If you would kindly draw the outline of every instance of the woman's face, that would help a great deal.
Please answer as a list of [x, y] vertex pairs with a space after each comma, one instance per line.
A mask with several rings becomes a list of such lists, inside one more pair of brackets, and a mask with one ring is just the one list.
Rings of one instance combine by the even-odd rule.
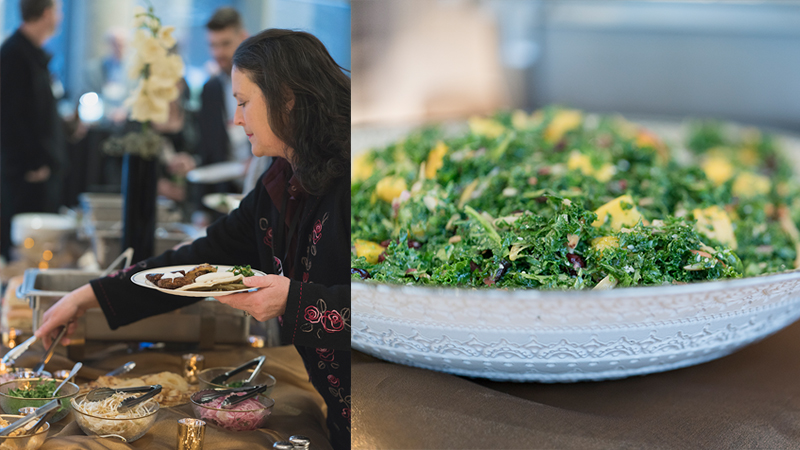
[[285, 143], [278, 138], [271, 129], [268, 118], [268, 106], [260, 88], [243, 72], [234, 67], [232, 73], [232, 87], [233, 95], [237, 100], [237, 106], [234, 119], [236, 125], [242, 126], [252, 145], [252, 153], [256, 156], [269, 156], [287, 158], [289, 157]]

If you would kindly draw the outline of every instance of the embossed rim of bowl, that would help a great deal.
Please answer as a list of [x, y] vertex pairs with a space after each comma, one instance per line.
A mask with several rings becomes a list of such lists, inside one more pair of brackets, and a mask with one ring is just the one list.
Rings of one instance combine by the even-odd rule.
[[52, 378], [46, 378], [40, 377], [38, 378], [19, 378], [0, 384], [0, 396], [4, 396], [16, 400], [47, 400], [56, 399], [61, 400], [67, 398], [73, 397], [80, 392], [80, 387], [69, 381], [60, 389], [63, 390], [68, 386], [74, 388], [75, 392], [54, 397], [34, 398], [22, 397], [18, 397], [2, 392], [3, 387], [9, 384], [24, 381], [30, 381], [34, 380], [41, 381], [59, 381]]
[[[197, 375], [197, 379], [210, 386], [221, 389], [228, 389], [231, 387], [212, 383], [203, 376], [211, 370], [217, 370], [221, 369], [224, 371], [222, 373], [235, 368], [235, 365], [230, 367], [217, 367], [207, 368], [201, 371]], [[268, 380], [266, 384], [268, 390], [274, 388], [277, 382], [276, 378], [272, 375], [268, 373], [262, 371], [257, 377], [262, 376], [266, 376]], [[248, 369], [248, 373], [252, 372], [253, 369]]]
[[214, 411], [231, 412], [258, 412], [272, 409], [275, 404], [275, 399], [261, 395], [258, 396], [259, 399], [265, 399], [265, 401], [272, 402], [268, 405], [264, 405], [260, 400], [259, 402], [264, 408], [243, 410], [231, 409], [228, 408], [224, 409], [216, 408], [205, 405], [207, 404], [202, 404], [195, 401], [195, 396], [207, 392], [214, 392], [214, 389], [205, 389], [197, 392], [190, 397], [192, 404], [201, 408]]
[[72, 410], [81, 415], [101, 420], [122, 421], [134, 421], [148, 418], [156, 413], [160, 410], [160, 406], [159, 402], [152, 398], [145, 402], [143, 405], [153, 404], [155, 405], [154, 409], [144, 416], [128, 418], [113, 418], [98, 416], [85, 412], [79, 409], [77, 403], [78, 399], [84, 398], [89, 393], [86, 393], [71, 399]]
[[[33, 437], [48, 432], [51, 426], [49, 422], [45, 422], [45, 424], [36, 433], [32, 435], [10, 436], [6, 436], [0, 437], [0, 442], [6, 439], [14, 440], [19, 439], [24, 439]], [[21, 415], [8, 414], [0, 414], [0, 418], [4, 419], [10, 423], [26, 416]], [[15, 419], [13, 420], [7, 420], [9, 419]]]
[[531, 299], [542, 300], [560, 300], [566, 297], [573, 297], [577, 300], [634, 298], [698, 294], [724, 290], [745, 288], [788, 281], [800, 280], [800, 270], [733, 279], [717, 280], [676, 285], [643, 286], [598, 290], [547, 290], [533, 289], [463, 288], [439, 286], [374, 283], [352, 280], [351, 289], [358, 292], [377, 291], [381, 292], [392, 291], [410, 296], [429, 295], [438, 295], [483, 301], [516, 299], [525, 300]]

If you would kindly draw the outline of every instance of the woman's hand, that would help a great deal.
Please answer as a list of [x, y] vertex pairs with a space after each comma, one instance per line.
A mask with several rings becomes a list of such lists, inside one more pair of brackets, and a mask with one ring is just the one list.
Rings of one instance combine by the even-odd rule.
[[84, 315], [89, 308], [100, 306], [90, 284], [86, 284], [62, 298], [46, 311], [42, 318], [42, 323], [35, 333], [36, 336], [43, 341], [45, 348], [49, 348], [52, 342], [57, 336], [61, 326], [69, 324], [67, 332], [65, 336], [61, 341], [62, 345], [68, 345], [70, 341], [67, 337], [73, 334], [77, 326], [76, 319]]
[[274, 275], [246, 277], [243, 281], [246, 286], [260, 288], [256, 291], [223, 296], [216, 298], [221, 302], [248, 313], [257, 320], [262, 322], [281, 315], [285, 312], [290, 283], [290, 279], [282, 276]]

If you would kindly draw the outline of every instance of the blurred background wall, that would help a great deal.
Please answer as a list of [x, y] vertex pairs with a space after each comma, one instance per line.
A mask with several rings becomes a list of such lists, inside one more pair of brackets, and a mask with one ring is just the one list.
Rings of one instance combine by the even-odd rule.
[[[350, 0], [153, 0], [152, 4], [163, 23], [175, 26], [178, 49], [186, 64], [186, 80], [192, 92], [192, 98], [196, 100], [209, 74], [207, 67], [210, 60], [205, 25], [216, 8], [223, 6], [234, 6], [242, 15], [246, 29], [251, 35], [265, 28], [287, 28], [307, 31], [319, 37], [337, 62], [344, 68], [350, 69], [350, 44], [349, 39], [350, 17]], [[62, 0], [64, 18], [57, 34], [44, 46], [53, 57], [49, 67], [55, 79], [63, 85], [66, 107], [74, 104], [83, 92], [86, 75], [85, 67], [89, 61], [102, 56], [108, 52], [105, 35], [109, 30], [120, 29], [130, 37], [134, 6], [139, 5], [147, 7], [148, 3], [141, 0]], [[7, 38], [20, 24], [19, 0], [0, 0], [0, 40]]]
[[712, 117], [800, 131], [800, 2], [756, 1], [626, 1], [592, 0], [405, 0], [393, 1], [353, 0], [353, 119], [356, 124], [420, 121], [462, 117], [499, 108], [519, 107], [530, 110], [553, 102], [598, 112], [619, 112], [630, 115]]

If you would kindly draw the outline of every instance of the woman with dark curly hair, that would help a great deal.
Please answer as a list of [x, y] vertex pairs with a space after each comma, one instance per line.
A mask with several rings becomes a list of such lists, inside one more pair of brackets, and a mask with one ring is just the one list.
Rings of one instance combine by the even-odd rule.
[[[350, 156], [350, 81], [317, 38], [305, 32], [269, 29], [247, 39], [236, 50], [232, 75], [233, 93], [238, 103], [234, 121], [248, 134], [254, 156], [271, 156], [276, 159], [254, 190], [242, 200], [240, 207], [210, 226], [205, 237], [183, 247], [146, 260], [104, 278], [97, 279], [67, 295], [46, 312], [36, 334], [48, 345], [60, 328], [93, 307], [101, 307], [112, 329], [193, 303], [198, 298], [174, 296], [135, 286], [129, 278], [144, 269], [175, 265], [208, 263], [231, 265], [249, 265], [269, 275], [244, 278], [244, 284], [259, 290], [219, 297], [220, 301], [242, 310], [261, 321], [279, 317], [282, 343], [295, 345], [304, 362], [312, 382], [327, 403], [327, 422], [333, 448], [350, 448], [350, 294], [349, 287], [350, 215], [349, 160]], [[74, 331], [72, 322], [67, 335]]]

